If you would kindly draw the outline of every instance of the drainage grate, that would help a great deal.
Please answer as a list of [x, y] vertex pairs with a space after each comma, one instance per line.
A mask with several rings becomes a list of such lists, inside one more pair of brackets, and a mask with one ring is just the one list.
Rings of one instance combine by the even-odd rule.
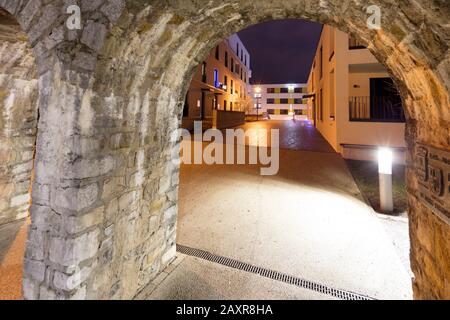
[[250, 264], [233, 259], [219, 256], [209, 252], [177, 244], [177, 251], [183, 254], [203, 259], [236, 269], [256, 274], [261, 276], [307, 289], [331, 296], [343, 300], [374, 300], [373, 298], [349, 291], [337, 289], [321, 284], [279, 272], [264, 268], [254, 266]]

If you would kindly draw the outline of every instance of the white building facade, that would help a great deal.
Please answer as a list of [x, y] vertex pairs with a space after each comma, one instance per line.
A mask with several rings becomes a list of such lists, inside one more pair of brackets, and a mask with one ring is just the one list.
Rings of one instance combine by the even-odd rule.
[[405, 118], [401, 98], [389, 74], [382, 64], [377, 60], [363, 44], [341, 31], [329, 26], [324, 26], [308, 81], [308, 90], [314, 98], [308, 99], [309, 117], [323, 136], [337, 152], [347, 159], [377, 161], [379, 147], [390, 147], [395, 153], [395, 162], [404, 164], [406, 155], [405, 126]]
[[262, 118], [274, 120], [291, 120], [295, 117], [297, 119], [307, 119], [307, 101], [303, 98], [307, 93], [307, 84], [264, 84], [252, 85], [250, 89], [249, 95], [253, 97], [253, 103], [246, 112], [251, 115], [256, 115], [257, 111]]

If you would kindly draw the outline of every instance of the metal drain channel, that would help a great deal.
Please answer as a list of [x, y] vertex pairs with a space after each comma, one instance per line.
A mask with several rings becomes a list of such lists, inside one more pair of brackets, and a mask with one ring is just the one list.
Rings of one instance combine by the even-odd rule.
[[233, 259], [217, 255], [203, 250], [192, 248], [178, 244], [177, 245], [177, 251], [180, 253], [220, 264], [225, 266], [244, 271], [262, 276], [271, 279], [293, 285], [344, 300], [375, 300], [374, 298], [349, 291], [337, 289], [318, 283], [300, 278], [276, 271], [260, 267], [257, 267], [250, 264]]

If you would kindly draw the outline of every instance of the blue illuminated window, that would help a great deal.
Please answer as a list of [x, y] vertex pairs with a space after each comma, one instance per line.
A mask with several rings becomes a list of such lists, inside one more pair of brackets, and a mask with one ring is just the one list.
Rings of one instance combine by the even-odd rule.
[[214, 69], [214, 85], [217, 89], [218, 88], [220, 87], [219, 78], [219, 73], [217, 69]]

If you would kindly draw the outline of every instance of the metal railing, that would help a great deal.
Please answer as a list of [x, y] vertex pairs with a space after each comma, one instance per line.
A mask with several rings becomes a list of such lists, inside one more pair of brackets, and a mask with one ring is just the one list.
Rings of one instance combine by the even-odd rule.
[[405, 117], [403, 107], [399, 96], [355, 96], [349, 98], [349, 115], [350, 121], [371, 122], [398, 122], [400, 123], [405, 122]]

